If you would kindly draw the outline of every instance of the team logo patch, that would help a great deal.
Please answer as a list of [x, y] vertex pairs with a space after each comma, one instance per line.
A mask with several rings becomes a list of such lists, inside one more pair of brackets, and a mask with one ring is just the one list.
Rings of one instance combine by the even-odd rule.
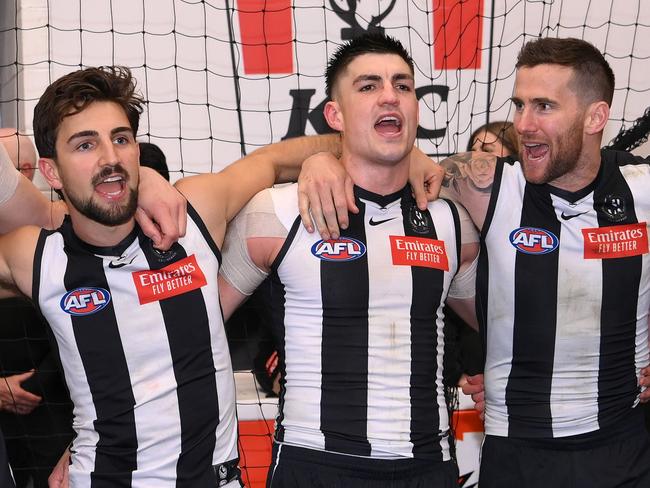
[[392, 260], [394, 265], [400, 265], [426, 267], [449, 271], [448, 259], [444, 241], [427, 238], [410, 236], [389, 236], [391, 245]]
[[511, 243], [519, 252], [536, 255], [546, 254], [555, 251], [559, 244], [559, 239], [551, 232], [545, 229], [530, 227], [521, 227], [514, 230], [510, 233], [509, 239]]
[[179, 295], [205, 286], [207, 282], [204, 274], [197, 263], [195, 255], [192, 255], [158, 270], [149, 270], [133, 272], [132, 277], [135, 284], [139, 300], [141, 305]]
[[599, 205], [600, 210], [605, 216], [609, 220], [612, 222], [620, 222], [626, 219], [627, 215], [626, 203], [623, 197], [610, 194], [606, 196], [603, 202]]
[[409, 210], [409, 221], [410, 225], [414, 232], [421, 234], [427, 234], [431, 232], [432, 224], [431, 216], [428, 210], [423, 212], [415, 204]]
[[360, 258], [366, 254], [366, 246], [361, 242], [355, 239], [346, 237], [342, 237], [338, 239], [321, 240], [315, 243], [311, 249], [311, 253], [316, 257], [325, 261], [352, 261]]
[[102, 288], [92, 287], [80, 287], [66, 293], [62, 298], [60, 302], [60, 306], [63, 311], [71, 315], [79, 316], [90, 315], [95, 313], [103, 309], [110, 303], [111, 297], [110, 293], [106, 290]]
[[649, 251], [648, 243], [647, 224], [643, 221], [642, 223], [596, 228], [590, 228], [582, 229], [584, 241], [584, 259], [604, 259], [619, 258], [647, 254]]

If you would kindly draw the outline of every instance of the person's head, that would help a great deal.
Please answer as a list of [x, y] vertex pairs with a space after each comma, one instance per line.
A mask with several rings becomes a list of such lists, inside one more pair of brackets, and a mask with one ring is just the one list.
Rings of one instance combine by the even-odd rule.
[[35, 148], [31, 140], [26, 135], [20, 134], [18, 130], [14, 128], [0, 128], [0, 142], [5, 148], [10, 158], [18, 170], [25, 175], [28, 179], [33, 180], [35, 170], [37, 163], [37, 156]]
[[366, 34], [341, 45], [332, 56], [326, 71], [327, 94], [332, 98], [326, 105], [324, 111], [325, 118], [330, 126], [342, 134], [343, 142], [343, 154], [368, 162], [393, 165], [404, 158], [412, 148], [416, 136], [418, 123], [418, 102], [415, 95], [413, 61], [399, 41], [382, 34]]
[[41, 157], [39, 164], [44, 177], [55, 190], [60, 190], [69, 204], [82, 215], [103, 225], [114, 226], [128, 222], [136, 211], [139, 155], [138, 145], [135, 139], [142, 110], [142, 98], [135, 92], [135, 81], [128, 69], [120, 67], [100, 67], [83, 69], [61, 77], [47, 88], [34, 109], [34, 131], [36, 143]]
[[503, 121], [496, 121], [484, 125], [475, 130], [470, 136], [467, 147], [467, 151], [477, 151], [488, 152], [503, 157], [518, 154], [518, 145], [517, 136], [512, 123]]
[[600, 160], [598, 156], [604, 127], [607, 122], [614, 89], [614, 74], [601, 52], [588, 42], [578, 39], [543, 38], [527, 42], [519, 53], [516, 66], [517, 71], [514, 92], [512, 99], [515, 106], [514, 125], [520, 139], [520, 153], [523, 169], [527, 180], [534, 183], [553, 183], [560, 186], [571, 186], [581, 175], [592, 174], [596, 171]]
[[155, 170], [167, 180], [169, 181], [170, 179], [168, 167], [166, 163], [166, 157], [162, 150], [155, 144], [146, 142], [139, 142], [140, 156], [140, 165], [143, 166], [149, 167]]

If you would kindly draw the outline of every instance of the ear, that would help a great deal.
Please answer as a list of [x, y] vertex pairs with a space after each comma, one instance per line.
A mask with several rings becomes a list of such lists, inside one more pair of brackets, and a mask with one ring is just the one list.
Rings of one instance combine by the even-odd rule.
[[589, 105], [586, 112], [585, 123], [585, 132], [590, 135], [593, 135], [602, 132], [609, 119], [610, 109], [608, 104], [604, 101], [598, 101]]
[[342, 114], [339, 105], [336, 101], [328, 101], [324, 107], [323, 112], [325, 119], [330, 127], [335, 130], [340, 132], [344, 132], [344, 126]]
[[39, 158], [38, 164], [40, 172], [44, 178], [51, 187], [56, 190], [61, 190], [63, 186], [58, 173], [58, 169], [56, 164], [53, 159], [47, 158]]

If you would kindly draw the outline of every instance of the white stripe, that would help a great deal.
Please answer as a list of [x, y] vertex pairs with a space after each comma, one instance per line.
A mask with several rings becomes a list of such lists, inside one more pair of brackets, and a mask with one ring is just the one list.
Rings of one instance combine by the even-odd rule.
[[[514, 324], [512, 320], [514, 314], [514, 276], [516, 252], [510, 252], [512, 246], [509, 240], [509, 233], [518, 227], [523, 204], [523, 186], [521, 172], [518, 163], [513, 166], [504, 164], [502, 183], [494, 214], [486, 239], [489, 249], [506, 249], [501, 253], [492, 252], [489, 256], [489, 281], [487, 343], [485, 373], [485, 384], [491, 386], [485, 390], [486, 403], [485, 420], [485, 430], [487, 434], [505, 436], [508, 432], [508, 416], [505, 399], [505, 392], [512, 365]], [[522, 198], [510, 197], [518, 192]]]
[[319, 240], [318, 236], [308, 235], [301, 225], [294, 240], [289, 252], [291, 256], [289, 265], [280, 264], [283, 275], [287, 274], [285, 289], [286, 296], [285, 325], [286, 389], [283, 406], [284, 417], [282, 424], [285, 430], [284, 442], [288, 444], [319, 449], [324, 449], [325, 444], [324, 437], [320, 429], [320, 415], [322, 372], [321, 354], [322, 342], [322, 303], [320, 290], [313, 290], [317, 284], [312, 277], [320, 275], [320, 260], [310, 253], [311, 244]]
[[[50, 322], [53, 334], [58, 344], [65, 380], [75, 407], [73, 427], [77, 435], [73, 442], [72, 454], [72, 463], [69, 468], [70, 486], [90, 486], [90, 473], [95, 467], [95, 451], [99, 436], [94, 429], [94, 422], [97, 417], [89, 385], [73, 332], [71, 316], [68, 316], [64, 323], [64, 319], [57, 323]], [[55, 292], [65, 289], [63, 281], [68, 262], [63, 252], [63, 239], [61, 234], [55, 233], [48, 237], [44, 246], [41, 262], [41, 281], [39, 291], [39, 306], [44, 316], [63, 316], [60, 306], [61, 296]]]
[[580, 215], [570, 220], [560, 218], [563, 210], [568, 216], [590, 211], [593, 207], [593, 194], [570, 209], [563, 199], [551, 195], [561, 226], [558, 266], [557, 319], [555, 334], [555, 349], [550, 400], [553, 433], [553, 437], [561, 437], [598, 430], [598, 404], [594, 399], [598, 397], [598, 385], [600, 356], [596, 353], [600, 350], [601, 336], [601, 321], [593, 319], [600, 316], [602, 303], [602, 259], [576, 259], [584, 245], [581, 229], [598, 227], [598, 221], [595, 213]]
[[408, 380], [411, 374], [411, 330], [409, 309], [412, 301], [412, 279], [410, 266], [392, 266], [386, 264], [392, 262], [390, 241], [385, 227], [397, 228], [394, 234], [403, 235], [401, 207], [394, 204], [389, 213], [381, 214], [371, 202], [367, 202], [366, 222], [372, 216], [377, 220], [395, 217], [395, 220], [373, 227], [366, 224], [366, 233], [368, 253], [369, 290], [368, 347], [367, 436], [371, 446], [371, 456], [386, 458], [412, 455], [413, 446], [410, 440], [411, 414], [410, 385]]

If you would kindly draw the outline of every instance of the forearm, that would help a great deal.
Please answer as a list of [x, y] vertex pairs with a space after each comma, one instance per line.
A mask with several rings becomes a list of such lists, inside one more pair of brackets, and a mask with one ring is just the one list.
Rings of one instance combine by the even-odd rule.
[[330, 152], [334, 154], [338, 157], [340, 154], [340, 136], [337, 134], [326, 134], [328, 135], [308, 136], [289, 139], [260, 148], [246, 158], [254, 160], [260, 164], [268, 164], [272, 165], [275, 176], [275, 183], [280, 183], [296, 181], [300, 172], [303, 161], [312, 155], [321, 152]]

